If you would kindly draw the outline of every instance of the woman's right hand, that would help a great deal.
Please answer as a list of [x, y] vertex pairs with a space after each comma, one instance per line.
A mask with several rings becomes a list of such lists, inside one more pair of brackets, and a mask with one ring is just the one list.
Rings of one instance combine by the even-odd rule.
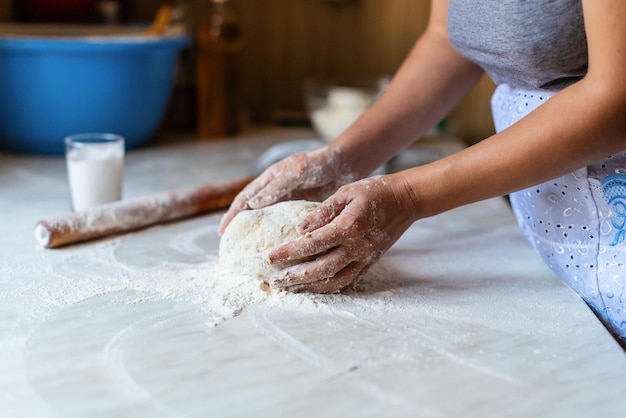
[[315, 201], [323, 201], [343, 185], [357, 180], [358, 176], [344, 160], [342, 153], [339, 149], [330, 145], [326, 145], [310, 151], [301, 152], [288, 157], [272, 165], [254, 180], [239, 193], [222, 219], [219, 228], [219, 233], [222, 234], [232, 219], [242, 210], [262, 208], [280, 201], [301, 199]]

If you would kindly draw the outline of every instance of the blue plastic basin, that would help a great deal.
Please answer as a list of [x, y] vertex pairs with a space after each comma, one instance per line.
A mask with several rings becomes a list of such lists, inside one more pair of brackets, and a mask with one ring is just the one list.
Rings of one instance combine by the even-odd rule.
[[188, 36], [147, 37], [138, 35], [130, 36], [43, 37], [9, 36], [0, 32], [0, 149], [16, 152], [57, 155], [64, 154], [64, 138], [69, 135], [84, 132], [108, 132], [125, 136], [127, 150], [146, 144], [155, 133], [165, 112], [174, 81], [179, 51], [190, 43]]

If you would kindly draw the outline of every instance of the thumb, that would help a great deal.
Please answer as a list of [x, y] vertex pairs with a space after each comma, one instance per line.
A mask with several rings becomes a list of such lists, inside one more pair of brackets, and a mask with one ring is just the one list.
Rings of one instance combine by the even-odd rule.
[[296, 230], [301, 234], [305, 234], [318, 229], [328, 224], [340, 214], [345, 207], [345, 203], [342, 201], [332, 196], [330, 198], [323, 202], [312, 211], [296, 226]]

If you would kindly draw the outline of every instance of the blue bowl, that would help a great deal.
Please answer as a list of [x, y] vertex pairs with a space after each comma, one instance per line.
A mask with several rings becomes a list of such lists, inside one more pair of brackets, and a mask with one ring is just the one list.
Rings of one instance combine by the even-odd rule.
[[127, 149], [139, 147], [148, 143], [157, 130], [169, 100], [175, 76], [179, 51], [190, 43], [189, 37], [184, 35], [156, 37], [143, 36], [138, 33], [123, 35], [95, 35], [81, 36], [75, 27], [71, 36], [51, 36], [49, 28], [44, 35], [9, 35], [0, 28], [0, 148], [14, 152], [56, 155], [64, 154], [64, 138], [69, 135], [84, 132], [111, 132], [125, 137]]

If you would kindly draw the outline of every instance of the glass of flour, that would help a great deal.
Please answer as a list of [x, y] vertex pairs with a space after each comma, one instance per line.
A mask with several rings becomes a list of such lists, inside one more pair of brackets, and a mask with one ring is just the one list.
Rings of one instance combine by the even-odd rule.
[[73, 135], [65, 138], [66, 146], [66, 159], [71, 199], [72, 210], [80, 211], [103, 204], [120, 200], [122, 195], [123, 171], [124, 152], [125, 148], [124, 138], [118, 135], [107, 133], [87, 133]]

